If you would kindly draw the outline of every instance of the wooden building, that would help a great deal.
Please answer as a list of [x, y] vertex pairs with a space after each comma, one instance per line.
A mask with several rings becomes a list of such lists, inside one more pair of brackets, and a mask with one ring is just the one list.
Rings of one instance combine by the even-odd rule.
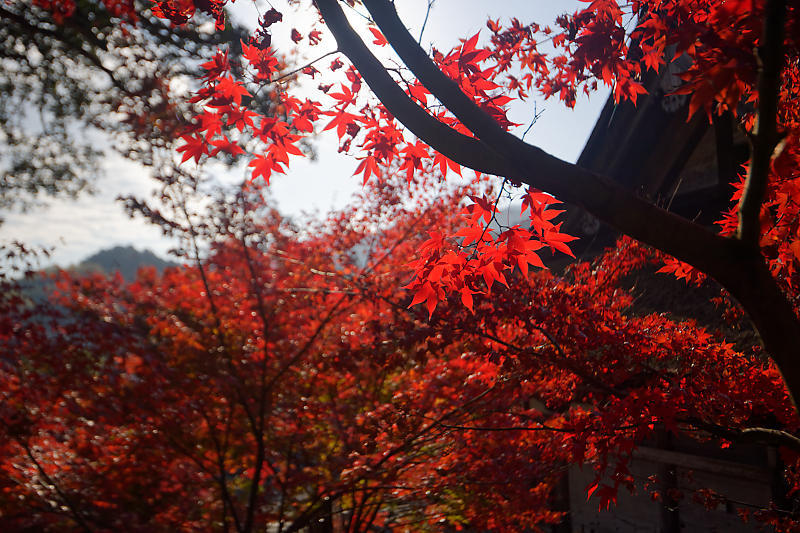
[[[688, 96], [669, 94], [681, 84], [677, 73], [689, 66], [679, 59], [671, 62], [657, 75], [651, 71], [644, 82], [649, 94], [639, 97], [636, 107], [629, 102], [617, 104], [609, 97], [577, 162], [581, 166], [607, 176], [640, 195], [667, 209], [704, 224], [712, 225], [730, 200], [732, 190], [730, 184], [741, 166], [748, 158], [748, 144], [729, 114], [714, 116], [711, 124], [705, 114], [697, 113], [688, 121]], [[602, 230], [599, 223], [588, 214], [575, 213], [567, 221], [567, 232], [582, 237], [587, 244], [593, 239], [611, 236], [612, 232]]]

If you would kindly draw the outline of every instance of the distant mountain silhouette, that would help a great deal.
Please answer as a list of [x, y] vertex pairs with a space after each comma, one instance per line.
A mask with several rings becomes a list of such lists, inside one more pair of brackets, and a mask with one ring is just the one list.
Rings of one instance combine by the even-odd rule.
[[139, 268], [146, 266], [154, 266], [160, 273], [165, 268], [171, 266], [177, 266], [177, 263], [172, 262], [161, 259], [149, 250], [140, 251], [131, 246], [117, 246], [112, 248], [99, 251], [84, 260], [80, 263], [66, 269], [71, 271], [83, 272], [100, 271], [107, 274], [113, 274], [118, 271], [126, 281], [133, 281]]
[[[76, 274], [85, 274], [96, 272], [112, 275], [118, 271], [128, 283], [135, 280], [137, 271], [142, 267], [150, 266], [155, 267], [160, 273], [165, 268], [171, 266], [178, 266], [178, 264], [160, 258], [148, 250], [139, 251], [130, 246], [117, 246], [112, 248], [100, 251], [77, 264], [66, 267], [64, 270]], [[55, 287], [53, 282], [47, 274], [53, 274], [61, 268], [57, 266], [48, 268], [41, 272], [42, 275], [19, 281], [23, 294], [34, 302], [44, 302]]]

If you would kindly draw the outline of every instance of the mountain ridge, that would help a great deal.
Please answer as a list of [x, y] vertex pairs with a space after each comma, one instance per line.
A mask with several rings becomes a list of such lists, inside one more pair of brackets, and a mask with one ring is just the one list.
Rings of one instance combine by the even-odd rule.
[[118, 271], [126, 281], [133, 281], [140, 267], [151, 266], [162, 272], [165, 268], [179, 265], [177, 263], [160, 258], [149, 249], [139, 250], [130, 245], [124, 246], [119, 245], [106, 249], [102, 249], [86, 258], [77, 264], [66, 268], [66, 270], [81, 272], [99, 271], [109, 275]]

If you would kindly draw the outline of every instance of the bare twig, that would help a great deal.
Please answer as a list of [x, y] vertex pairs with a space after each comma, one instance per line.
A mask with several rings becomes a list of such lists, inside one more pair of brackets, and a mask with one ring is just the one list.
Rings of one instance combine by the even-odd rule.
[[420, 32], [417, 41], [421, 44], [422, 39], [424, 31], [425, 31], [426, 27], [432, 7], [436, 0], [428, 0], [427, 5], [426, 12]]
[[336, 50], [330, 51], [303, 65], [283, 74], [276, 78], [269, 80], [271, 84], [272, 83], [277, 83], [295, 75], [312, 66], [323, 59], [332, 55], [340, 53], [340, 52], [337, 48]]

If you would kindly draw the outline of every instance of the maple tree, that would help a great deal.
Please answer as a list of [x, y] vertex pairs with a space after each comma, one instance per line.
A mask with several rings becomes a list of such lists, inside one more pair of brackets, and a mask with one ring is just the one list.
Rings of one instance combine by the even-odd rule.
[[[114, 324], [128, 325], [145, 315], [161, 321], [133, 339], [160, 340], [159, 352], [179, 358], [200, 346], [197, 359], [181, 360], [181, 389], [159, 383], [186, 423], [182, 437], [217, 459], [216, 476], [194, 472], [193, 484], [205, 478], [207, 504], [162, 511], [143, 514], [165, 522], [198, 513], [241, 531], [268, 520], [301, 523], [321, 513], [325, 496], [335, 494], [343, 529], [402, 524], [393, 512], [423, 520], [496, 529], [533, 527], [560, 520], [549, 499], [563, 465], [591, 463], [598, 475], [588, 491], [605, 507], [634, 482], [628, 466], [636, 446], [660, 430], [726, 441], [755, 441], [781, 447], [789, 494], [796, 492], [798, 465], [796, 396], [800, 374], [796, 361], [798, 240], [796, 82], [797, 7], [780, 2], [595, 2], [556, 22], [559, 29], [490, 20], [488, 43], [475, 34], [450, 51], [426, 53], [407, 31], [388, 0], [365, 0], [373, 46], [391, 45], [409, 71], [387, 69], [353, 29], [336, 0], [313, 2], [351, 66], [331, 57], [330, 74], [312, 99], [281, 86], [298, 74], [315, 78], [320, 60], [295, 70], [284, 67], [271, 47], [270, 26], [289, 22], [274, 9], [265, 13], [255, 34], [242, 44], [245, 70], [223, 50], [204, 64], [203, 86], [193, 95], [197, 116], [182, 134], [181, 159], [198, 163], [220, 154], [249, 159], [253, 179], [236, 198], [217, 198], [217, 215], [196, 224], [180, 201], [171, 217], [130, 201], [170, 232], [184, 232], [194, 270], [141, 280], [131, 288], [90, 299], [71, 298]], [[718, 233], [664, 211], [605, 178], [556, 159], [517, 138], [507, 112], [511, 102], [543, 94], [573, 105], [578, 91], [591, 92], [599, 81], [613, 86], [614, 99], [635, 101], [644, 90], [640, 76], [661, 66], [667, 46], [693, 60], [683, 75], [692, 113], [734, 112], [751, 139], [752, 157]], [[239, 211], [251, 229], [226, 227], [235, 210], [277, 173], [286, 173], [304, 138], [319, 130], [333, 130], [365, 183], [373, 218], [354, 211], [302, 239], [283, 241], [280, 230], [257, 225], [254, 211]], [[4, 453], [6, 469], [25, 464], [27, 475], [4, 489], [14, 502], [42, 491], [73, 523], [102, 517], [102, 507], [139, 508], [80, 485], [88, 474], [70, 479], [55, 437], [65, 439], [65, 424], [30, 431], [28, 411], [81, 393], [81, 385], [51, 385], [46, 334], [22, 342], [45, 364], [35, 370], [47, 398], [26, 400], [25, 366], [14, 361], [3, 376], [10, 392], [5, 428], [14, 432]], [[738, 351], [692, 323], [632, 314], [630, 295], [619, 286], [624, 275], [652, 260], [685, 277], [711, 276], [727, 289], [756, 324], [770, 360], [753, 350]], [[655, 254], [627, 241], [593, 265], [577, 263], [562, 277], [541, 270], [545, 252], [571, 253], [553, 194], [662, 252]], [[525, 224], [491, 230], [497, 206], [489, 175], [503, 178], [499, 189], [528, 185], [521, 195]], [[260, 374], [290, 372], [301, 386], [280, 392], [284, 405], [262, 403], [278, 390], [245, 380], [223, 391], [221, 408], [203, 387], [224, 387], [238, 368], [248, 380]], [[280, 453], [284, 477], [302, 471], [276, 493], [308, 494], [276, 516], [266, 449]], [[143, 375], [125, 386], [154, 389], [145, 363], [124, 353], [91, 376]], [[199, 9], [216, 13], [225, 2], [165, 2], [158, 3], [162, 16], [182, 25]], [[292, 353], [267, 343], [266, 328], [295, 348], [314, 338], [314, 368], [294, 364]], [[231, 424], [230, 448], [214, 449], [213, 429], [233, 404], [246, 420]], [[313, 295], [301, 302], [267, 294], [277, 313], [265, 321], [259, 291], [272, 286]], [[756, 516], [787, 531], [797, 526], [794, 512], [776, 503]], [[253, 84], [274, 87], [279, 115], [251, 107]], [[367, 408], [353, 391], [382, 380], [391, 392]], [[331, 397], [353, 399], [338, 412], [357, 436], [350, 442], [331, 419]], [[293, 29], [290, 46], [325, 43], [323, 28]], [[474, 170], [478, 183], [453, 193], [442, 178]], [[299, 460], [286, 442], [313, 433], [309, 456]], [[103, 334], [96, 354], [115, 353], [132, 345]], [[54, 447], [48, 468], [35, 460], [43, 447], [25, 449], [28, 437]], [[366, 268], [351, 256], [367, 243], [382, 259]], [[354, 306], [321, 322], [319, 313], [333, 298]], [[195, 239], [219, 235], [206, 268]], [[9, 312], [4, 341], [20, 343], [19, 316]], [[176, 441], [158, 444], [176, 454], [175, 468], [189, 469]], [[138, 406], [146, 413], [143, 428], [170, 424]], [[250, 408], [265, 409], [261, 425], [247, 421]], [[329, 347], [314, 332], [338, 328]], [[331, 441], [352, 443], [354, 448], [316, 449]], [[227, 469], [228, 452], [248, 467]], [[726, 496], [698, 493], [712, 507]], [[187, 295], [205, 292], [202, 306], [193, 305]], [[197, 363], [215, 379], [198, 380]], [[248, 357], [231, 357], [231, 342]], [[552, 42], [553, 52], [540, 51], [543, 39]], [[150, 468], [142, 456], [130, 468]], [[85, 501], [90, 511], [70, 509]], [[279, 258], [266, 252], [291, 249]]]
[[[54, 303], [33, 305], [8, 281], [3, 283], [0, 380], [3, 386], [0, 523], [11, 529], [139, 530], [212, 529], [249, 531], [268, 523], [290, 532], [318, 523], [335, 522], [339, 530], [368, 531], [373, 524], [460, 523], [476, 512], [441, 497], [442, 489], [453, 481], [444, 476], [443, 461], [457, 462], [450, 426], [515, 397], [494, 393], [492, 405], [481, 400], [491, 391], [492, 366], [479, 357], [464, 358], [461, 345], [452, 334], [435, 342], [421, 314], [406, 310], [396, 272], [421, 242], [420, 227], [429, 227], [447, 211], [447, 201], [414, 209], [396, 208], [391, 214], [400, 224], [378, 236], [368, 228], [387, 215], [384, 200], [401, 193], [386, 187], [373, 192], [372, 215], [362, 210], [357, 224], [351, 211], [331, 220], [315, 239], [304, 239], [275, 212], [241, 192], [216, 203], [206, 216], [195, 214], [186, 199], [193, 184], [184, 182], [168, 185], [178, 200], [171, 214], [148, 212], [156, 222], [186, 238], [186, 257], [193, 263], [158, 275], [143, 269], [134, 283], [124, 286], [118, 277], [61, 275]], [[534, 489], [516, 489], [538, 505], [508, 523], [535, 523], [558, 516], [546, 510], [545, 479]], [[344, 254], [366, 238], [372, 239], [372, 253]], [[213, 250], [207, 259], [200, 259], [200, 241], [207, 239]], [[518, 484], [514, 477], [495, 482], [510, 488]], [[393, 334], [396, 328], [408, 332], [402, 339]], [[485, 479], [476, 487], [485, 492]]]
[[[373, 54], [345, 17], [339, 1], [321, 0], [313, 3], [341, 52], [353, 63], [342, 83], [320, 86], [320, 94], [328, 103], [283, 93], [288, 119], [280, 122], [242, 108], [243, 85], [232, 76], [224, 54], [207, 64], [206, 86], [192, 100], [202, 104], [195, 127], [184, 135], [184, 160], [199, 160], [215, 151], [237, 152], [217, 125], [223, 118], [238, 131], [251, 130], [263, 144], [253, 155], [254, 178], [268, 181], [273, 172], [284, 172], [302, 134], [312, 133], [315, 120], [336, 131], [344, 149], [360, 159], [356, 172], [366, 180], [381, 176], [381, 168], [397, 162], [410, 178], [427, 165], [437, 165], [443, 174], [465, 168], [502, 177], [513, 185], [527, 185], [532, 199], [541, 190], [579, 206], [616, 229], [658, 249], [715, 279], [741, 304], [756, 327], [770, 356], [779, 364], [790, 392], [800, 389], [800, 376], [794, 339], [800, 331], [794, 301], [797, 226], [794, 172], [796, 165], [794, 106], [796, 67], [795, 8], [782, 1], [706, 3], [636, 1], [622, 6], [612, 1], [596, 1], [572, 15], [559, 18], [560, 32], [533, 24], [488, 22], [492, 40], [481, 46], [477, 34], [446, 54], [435, 50], [431, 58], [409, 34], [389, 0], [364, 0], [375, 46], [390, 45], [409, 72], [395, 77]], [[513, 99], [524, 100], [536, 91], [574, 105], [577, 91], [591, 92], [600, 81], [612, 86], [615, 100], [635, 100], [646, 90], [638, 80], [648, 70], [660, 67], [667, 46], [692, 59], [679, 92], [691, 93], [690, 112], [735, 113], [751, 139], [752, 159], [719, 233], [669, 213], [608, 179], [553, 157], [513, 135], [506, 108]], [[530, 228], [514, 227], [498, 236], [467, 229], [460, 234], [434, 236], [416, 265], [415, 301], [428, 303], [430, 311], [450, 293], [460, 293], [468, 306], [471, 294], [488, 290], [509, 269], [538, 264], [537, 250], [544, 247], [568, 252], [568, 239], [533, 200]], [[256, 79], [267, 81], [277, 77], [272, 48], [249, 46], [243, 51]], [[266, 17], [258, 31], [260, 41], [283, 15]], [[364, 107], [363, 81], [381, 103]], [[477, 238], [474, 252], [452, 241], [457, 237]], [[538, 42], [551, 39], [555, 53], [540, 52]], [[625, 14], [637, 23], [632, 33], [626, 32]], [[490, 199], [474, 209], [490, 214]], [[344, 66], [337, 58], [329, 66], [334, 72]], [[311, 64], [302, 71], [313, 77], [318, 70]], [[286, 129], [297, 120], [295, 133]]]

